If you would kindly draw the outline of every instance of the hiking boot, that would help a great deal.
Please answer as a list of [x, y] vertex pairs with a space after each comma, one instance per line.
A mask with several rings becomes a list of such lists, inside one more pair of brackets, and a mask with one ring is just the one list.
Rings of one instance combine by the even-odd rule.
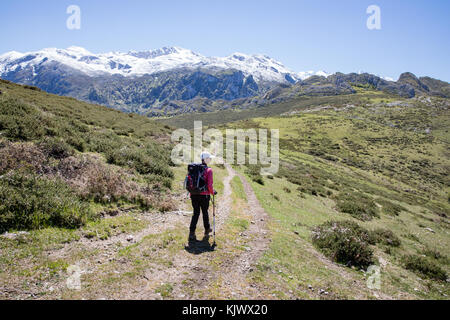
[[205, 234], [206, 236], [213, 232], [214, 231], [210, 228], [209, 227], [206, 231], [205, 229]]
[[196, 239], [196, 234], [194, 233], [190, 233], [189, 236], [189, 241], [195, 241]]

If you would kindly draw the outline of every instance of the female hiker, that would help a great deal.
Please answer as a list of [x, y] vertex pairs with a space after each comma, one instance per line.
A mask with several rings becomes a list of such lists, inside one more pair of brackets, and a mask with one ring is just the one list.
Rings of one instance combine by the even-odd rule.
[[213, 170], [207, 166], [211, 161], [213, 157], [209, 152], [203, 152], [201, 155], [202, 164], [191, 164], [188, 168], [188, 175], [186, 178], [186, 186], [191, 198], [193, 210], [193, 215], [190, 226], [189, 240], [192, 241], [196, 239], [195, 232], [201, 210], [203, 217], [203, 223], [205, 230], [205, 236], [208, 236], [212, 231], [210, 225], [208, 212], [211, 195], [217, 194], [213, 187]]

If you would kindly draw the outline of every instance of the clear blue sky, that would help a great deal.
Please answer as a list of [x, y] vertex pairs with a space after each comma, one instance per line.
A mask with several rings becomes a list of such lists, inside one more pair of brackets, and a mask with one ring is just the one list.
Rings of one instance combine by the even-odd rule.
[[[431, 76], [450, 82], [450, 18], [450, 0], [421, 1], [417, 0], [271, 0], [182, 0], [178, 1], [126, 0], [2, 0], [0, 10], [0, 53], [14, 50], [24, 52], [50, 47], [66, 48], [73, 45], [81, 46], [95, 53], [111, 51], [148, 50], [165, 46], [181, 46], [208, 56], [225, 56], [237, 51], [245, 53], [264, 53], [280, 61], [295, 71], [317, 70], [351, 72], [363, 71], [396, 78], [404, 71], [410, 71], [419, 76]], [[80, 5], [82, 15], [81, 30], [67, 30], [66, 25], [66, 8], [72, 4]], [[366, 26], [366, 8], [373, 3], [381, 8], [381, 30], [368, 30]]]

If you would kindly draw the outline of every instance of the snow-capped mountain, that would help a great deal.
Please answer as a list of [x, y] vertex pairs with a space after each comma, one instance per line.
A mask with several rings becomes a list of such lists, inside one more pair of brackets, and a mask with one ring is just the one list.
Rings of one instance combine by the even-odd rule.
[[[313, 75], [328, 76], [325, 72], [294, 72], [279, 62], [265, 55], [252, 55], [236, 53], [226, 57], [208, 57], [180, 47], [165, 47], [160, 49], [146, 51], [114, 52], [95, 54], [83, 48], [74, 46], [66, 49], [49, 48], [34, 52], [21, 53], [15, 51], [0, 55], [0, 78], [22, 84], [36, 86], [50, 93], [67, 96], [90, 102], [104, 105], [125, 111], [152, 114], [178, 108], [180, 104], [186, 106], [186, 113], [195, 110], [208, 110], [217, 104], [229, 106], [228, 101], [256, 97], [279, 85], [290, 86]], [[257, 99], [259, 105], [264, 103]]]
[[81, 47], [70, 47], [66, 49], [47, 48], [40, 51], [24, 53], [10, 52], [0, 56], [0, 76], [20, 70], [28, 69], [56, 62], [90, 76], [113, 75], [120, 75], [128, 77], [148, 75], [180, 68], [210, 68], [233, 69], [242, 71], [245, 76], [252, 76], [256, 82], [289, 82], [293, 83], [300, 79], [304, 79], [312, 75], [328, 75], [323, 72], [304, 72], [296, 73], [288, 69], [281, 63], [265, 55], [249, 55], [241, 53], [235, 53], [226, 57], [207, 57], [186, 49], [178, 47], [165, 47], [160, 49], [140, 52], [132, 51], [125, 53], [115, 52], [95, 54]]

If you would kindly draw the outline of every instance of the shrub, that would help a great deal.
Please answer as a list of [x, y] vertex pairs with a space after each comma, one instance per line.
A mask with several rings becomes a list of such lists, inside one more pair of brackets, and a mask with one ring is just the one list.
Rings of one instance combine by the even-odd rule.
[[80, 152], [85, 152], [86, 150], [86, 143], [83, 138], [79, 135], [78, 134], [74, 134], [66, 138], [66, 141], [69, 145], [73, 147]]
[[59, 180], [52, 181], [35, 175], [29, 174], [14, 173], [5, 175], [0, 178], [0, 232], [11, 230], [23, 230], [38, 229], [48, 227], [58, 227], [75, 228], [81, 226], [94, 216], [88, 205], [82, 203], [68, 186]]
[[38, 144], [38, 146], [47, 157], [51, 157], [55, 159], [63, 159], [73, 155], [74, 151], [71, 146], [70, 147], [67, 143], [60, 139], [56, 138], [46, 138]]
[[41, 137], [45, 134], [45, 128], [39, 112], [34, 107], [22, 103], [16, 100], [10, 99], [0, 102], [0, 130], [4, 130], [7, 138], [18, 140], [23, 140], [25, 141], [37, 139]]
[[163, 197], [167, 192], [166, 188], [170, 187], [171, 182], [170, 178], [153, 175], [149, 175], [144, 177], [147, 183], [146, 187], [141, 187], [135, 182], [131, 180], [128, 173], [123, 168], [108, 166], [92, 156], [84, 156], [80, 157], [71, 157], [61, 160], [57, 167], [57, 174], [76, 190], [81, 198], [88, 200], [92, 199], [97, 202], [106, 203], [122, 200], [138, 204], [141, 208], [146, 209], [155, 208], [161, 211], [169, 211], [174, 209], [174, 203]]
[[58, 165], [57, 170], [59, 175], [78, 192], [81, 197], [85, 199], [91, 199], [97, 202], [105, 203], [118, 200], [122, 198], [127, 198], [127, 194], [132, 192], [130, 187], [125, 180], [124, 173], [108, 167], [93, 157], [85, 156], [81, 157], [69, 157], [61, 161]]
[[93, 132], [87, 137], [87, 141], [88, 145], [90, 151], [100, 153], [106, 154], [111, 153], [115, 150], [120, 149], [123, 145], [120, 138], [115, 134], [111, 132]]
[[337, 208], [342, 212], [347, 213], [360, 220], [367, 221], [371, 220], [375, 217], [378, 217], [377, 207], [374, 201], [369, 197], [359, 192], [355, 193], [345, 192], [341, 192], [337, 198]]
[[264, 185], [264, 181], [262, 176], [261, 173], [261, 166], [259, 165], [249, 165], [245, 171], [245, 172], [252, 180], [253, 181], [261, 185]]
[[36, 147], [30, 143], [13, 143], [6, 141], [0, 145], [0, 175], [4, 174], [11, 170], [19, 170], [41, 173], [48, 170], [47, 161], [44, 154]]
[[373, 238], [375, 242], [394, 247], [398, 247], [401, 245], [401, 241], [391, 230], [379, 228], [375, 230], [371, 233]]
[[365, 268], [373, 263], [373, 252], [369, 245], [372, 241], [371, 235], [368, 231], [352, 221], [329, 221], [315, 228], [312, 233], [313, 244], [317, 247], [327, 256], [336, 262], [345, 264], [348, 266], [355, 266], [361, 268]]
[[35, 86], [25, 85], [24, 88], [27, 89], [35, 91], [39, 91], [40, 93], [41, 89]]
[[163, 189], [171, 189], [172, 185], [172, 179], [169, 177], [162, 177], [157, 175], [151, 174], [149, 175], [144, 176], [144, 178], [148, 186], [152, 186], [154, 190], [162, 191], [166, 191]]
[[[169, 159], [162, 158], [163, 156], [162, 150], [155, 150], [153, 151], [148, 149], [149, 146], [143, 146], [141, 149], [133, 146], [125, 146], [119, 149], [109, 151], [106, 155], [108, 163], [115, 164], [124, 167], [134, 168], [139, 174], [153, 174], [173, 178], [173, 173], [168, 167]], [[156, 157], [161, 155], [161, 158]]]
[[448, 257], [440, 253], [438, 250], [434, 249], [425, 249], [423, 252], [423, 254], [430, 258], [431, 258], [444, 264], [449, 264], [450, 260]]
[[85, 186], [86, 197], [91, 198], [98, 202], [106, 203], [119, 200], [121, 197], [125, 198], [127, 193], [126, 182], [124, 178], [120, 173], [116, 172], [112, 169], [105, 166], [98, 162], [96, 163], [93, 162], [86, 173], [87, 182]]
[[403, 262], [406, 269], [410, 270], [423, 275], [427, 277], [432, 279], [445, 281], [447, 279], [447, 275], [445, 271], [440, 268], [437, 264], [423, 257], [415, 255], [408, 255], [403, 257]]
[[287, 187], [283, 187], [283, 191], [289, 194], [290, 192], [291, 194], [291, 190]]

